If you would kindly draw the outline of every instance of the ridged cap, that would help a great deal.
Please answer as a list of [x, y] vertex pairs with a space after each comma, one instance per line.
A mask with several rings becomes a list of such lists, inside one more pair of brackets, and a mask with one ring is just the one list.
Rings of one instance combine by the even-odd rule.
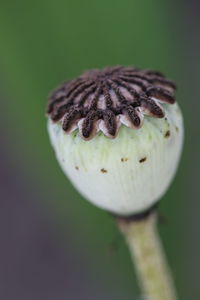
[[132, 67], [107, 67], [101, 70], [96, 69], [85, 72], [78, 78], [68, 81], [63, 84], [50, 94], [48, 102], [48, 113], [51, 119], [55, 122], [61, 121], [63, 130], [69, 134], [78, 128], [80, 134], [83, 139], [88, 140], [95, 136], [100, 129], [108, 138], [116, 138], [119, 127], [123, 124], [131, 128], [136, 129], [142, 127], [143, 119], [145, 114], [154, 117], [163, 118], [165, 113], [161, 103], [173, 104], [176, 100], [174, 95], [176, 87], [174, 83], [166, 78], [163, 74], [157, 71], [147, 70], [142, 70]]

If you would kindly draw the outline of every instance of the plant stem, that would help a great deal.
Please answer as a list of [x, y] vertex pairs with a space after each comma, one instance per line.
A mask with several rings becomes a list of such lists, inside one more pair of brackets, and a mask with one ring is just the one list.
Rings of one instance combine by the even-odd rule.
[[144, 294], [144, 298], [150, 300], [177, 300], [174, 284], [167, 264], [157, 229], [157, 214], [154, 212], [149, 216], [142, 220], [134, 221], [128, 221], [121, 219], [119, 221], [119, 227], [125, 238], [129, 248], [132, 260], [136, 267], [137, 272], [140, 285], [142, 290]]

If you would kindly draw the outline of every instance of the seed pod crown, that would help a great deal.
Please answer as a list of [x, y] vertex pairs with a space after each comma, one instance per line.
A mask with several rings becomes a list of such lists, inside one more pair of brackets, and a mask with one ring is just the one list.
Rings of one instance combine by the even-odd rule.
[[165, 113], [161, 103], [173, 104], [175, 101], [174, 93], [176, 88], [174, 83], [166, 78], [163, 74], [157, 71], [147, 70], [143, 70], [132, 67], [120, 67], [107, 67], [101, 70], [96, 69], [85, 72], [79, 77], [73, 80], [67, 81], [49, 95], [48, 109], [48, 113], [54, 122], [61, 121], [63, 130], [68, 133], [78, 129], [82, 138], [88, 140], [95, 136], [100, 129], [104, 134], [110, 138], [115, 138], [119, 128], [122, 124], [135, 129], [142, 127], [144, 114], [159, 118], [163, 118]]

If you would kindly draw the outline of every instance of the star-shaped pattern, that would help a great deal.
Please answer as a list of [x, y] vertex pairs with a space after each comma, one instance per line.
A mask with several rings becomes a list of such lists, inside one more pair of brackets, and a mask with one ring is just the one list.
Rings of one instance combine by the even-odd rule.
[[163, 118], [165, 113], [161, 103], [173, 104], [176, 100], [174, 95], [176, 87], [174, 83], [166, 78], [163, 74], [157, 71], [147, 70], [142, 70], [132, 67], [120, 67], [107, 67], [101, 70], [96, 69], [85, 72], [79, 77], [63, 84], [50, 94], [48, 105], [48, 113], [54, 122], [61, 121], [63, 130], [69, 134], [74, 130], [79, 129], [80, 134], [83, 139], [88, 140], [95, 136], [100, 129], [108, 138], [115, 138], [117, 134], [119, 127], [123, 124], [129, 127], [137, 129], [142, 126], [144, 114], [159, 118]]

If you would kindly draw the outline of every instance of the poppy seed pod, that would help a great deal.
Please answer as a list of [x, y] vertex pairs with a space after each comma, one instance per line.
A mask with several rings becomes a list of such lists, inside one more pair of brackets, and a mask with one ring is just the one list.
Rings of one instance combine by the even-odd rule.
[[78, 190], [92, 203], [108, 211], [121, 216], [127, 216], [141, 213], [151, 208], [161, 197], [168, 187], [176, 171], [181, 152], [183, 140], [183, 124], [182, 115], [177, 103], [175, 103], [175, 83], [165, 78], [163, 74], [157, 71], [143, 70], [131, 67], [108, 67], [102, 70], [94, 70], [88, 71], [76, 79], [66, 82], [58, 88], [50, 95], [48, 105], [48, 129], [52, 145], [62, 169]]

